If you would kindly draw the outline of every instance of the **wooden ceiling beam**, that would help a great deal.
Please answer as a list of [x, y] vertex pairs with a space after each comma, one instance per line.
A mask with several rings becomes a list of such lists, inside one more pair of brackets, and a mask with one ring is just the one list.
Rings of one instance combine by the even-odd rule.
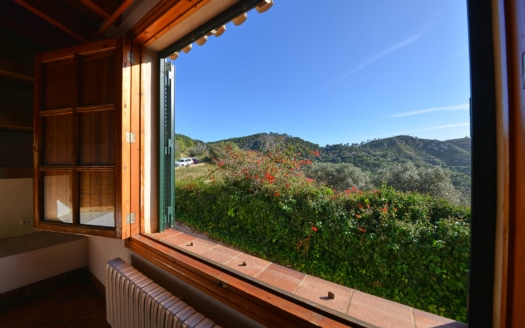
[[99, 35], [103, 34], [122, 14], [129, 6], [134, 1], [132, 0], [125, 0], [111, 15], [109, 18], [107, 18], [103, 25], [100, 28], [98, 32]]
[[132, 27], [128, 33], [128, 37], [138, 44], [145, 46], [166, 32], [172, 27], [194, 13], [210, 1], [211, 0], [168, 0], [160, 2], [138, 22]]
[[85, 43], [88, 43], [89, 41], [80, 35], [76, 33], [59, 22], [38, 9], [29, 4], [23, 0], [14, 0], [15, 2], [16, 3], [30, 11], [41, 18], [46, 21], [68, 34], [78, 40]]
[[109, 19], [110, 17], [110, 13], [109, 15], [106, 11], [90, 0], [81, 0], [81, 3], [94, 12], [105, 19]]

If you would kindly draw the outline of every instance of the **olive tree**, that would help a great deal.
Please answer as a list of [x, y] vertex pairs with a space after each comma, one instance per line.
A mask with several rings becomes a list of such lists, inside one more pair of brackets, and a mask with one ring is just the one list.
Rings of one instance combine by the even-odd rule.
[[345, 163], [340, 164], [328, 163], [315, 163], [305, 168], [305, 172], [308, 177], [312, 178], [319, 183], [324, 184], [329, 187], [341, 191], [353, 188], [354, 187], [361, 190], [369, 190], [371, 186], [369, 173], [365, 172], [351, 164]]
[[418, 192], [423, 194], [427, 194], [433, 197], [445, 199], [455, 203], [460, 203], [461, 201], [459, 192], [454, 187], [451, 181], [449, 173], [440, 166], [432, 167], [416, 167], [413, 163], [409, 162], [408, 163], [398, 164], [392, 167], [378, 170], [372, 181], [376, 187], [385, 184], [397, 190], [405, 192]]

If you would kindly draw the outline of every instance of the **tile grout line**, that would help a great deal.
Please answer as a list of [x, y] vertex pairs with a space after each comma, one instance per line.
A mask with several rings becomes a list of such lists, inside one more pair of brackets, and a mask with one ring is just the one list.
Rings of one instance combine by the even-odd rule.
[[168, 235], [169, 234], [160, 235], [159, 238], [161, 240], [167, 239], [173, 237], [177, 236], [183, 233], [179, 231], [180, 232], [178, 232], [174, 234]]
[[213, 246], [205, 250], [198, 254], [201, 256], [205, 257], [210, 260], [213, 261], [214, 261], [211, 257], [205, 254], [206, 253], [212, 250], [217, 247], [218, 247], [218, 244], [214, 244]]
[[[231, 262], [232, 262], [239, 257], [240, 257], [241, 254], [244, 254], [242, 253], [240, 253], [230, 259], [224, 263], [225, 265], [230, 263]], [[239, 271], [235, 269], [234, 269], [232, 270]]]
[[309, 275], [304, 275], [304, 277], [303, 278], [295, 288], [293, 292], [293, 294], [296, 294], [297, 291], [306, 279], [308, 276]]
[[352, 301], [354, 294], [355, 290], [353, 289], [351, 289], [351, 293], [349, 299], [349, 300], [345, 314], [346, 313], [348, 315]]
[[415, 317], [414, 310], [411, 306], [409, 309], [410, 317], [412, 325], [413, 328], [416, 328], [416, 322]]
[[252, 277], [256, 278], [262, 273], [268, 269], [272, 264], [272, 262], [268, 262], [267, 266], [263, 268], [255, 275]]

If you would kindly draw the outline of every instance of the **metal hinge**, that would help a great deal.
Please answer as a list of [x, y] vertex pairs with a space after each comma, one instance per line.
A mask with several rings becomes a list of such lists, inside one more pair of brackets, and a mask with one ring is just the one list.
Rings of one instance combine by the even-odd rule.
[[127, 59], [131, 64], [135, 64], [135, 56], [132, 52], [128, 52], [127, 55]]
[[131, 143], [135, 143], [135, 133], [133, 132], [126, 132], [126, 142]]
[[126, 219], [126, 223], [129, 224], [134, 224], [135, 222], [135, 213], [129, 213], [128, 215], [127, 213]]

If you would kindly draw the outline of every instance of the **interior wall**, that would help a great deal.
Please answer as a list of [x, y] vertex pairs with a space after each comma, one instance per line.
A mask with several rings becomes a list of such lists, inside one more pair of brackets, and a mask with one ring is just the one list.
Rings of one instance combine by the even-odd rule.
[[19, 179], [0, 179], [0, 239], [8, 238], [30, 234], [33, 232], [33, 178], [21, 178]]
[[88, 263], [87, 250], [87, 238], [81, 238], [74, 241], [55, 245], [0, 258], [0, 294], [24, 286], [77, 269], [86, 267]]
[[30, 234], [33, 232], [33, 195], [32, 191], [33, 185], [32, 175], [33, 159], [33, 135], [32, 131], [33, 117], [33, 91], [32, 74], [34, 57], [33, 53], [39, 50], [31, 44], [25, 44], [11, 35], [0, 33], [0, 41], [4, 44], [9, 44], [10, 51], [5, 51], [0, 54], [0, 188], [0, 240], [13, 237]]
[[88, 236], [88, 267], [91, 273], [105, 286], [106, 284], [106, 279], [105, 274], [107, 262], [117, 257], [129, 263], [130, 253], [125, 247], [124, 240], [93, 236]]

